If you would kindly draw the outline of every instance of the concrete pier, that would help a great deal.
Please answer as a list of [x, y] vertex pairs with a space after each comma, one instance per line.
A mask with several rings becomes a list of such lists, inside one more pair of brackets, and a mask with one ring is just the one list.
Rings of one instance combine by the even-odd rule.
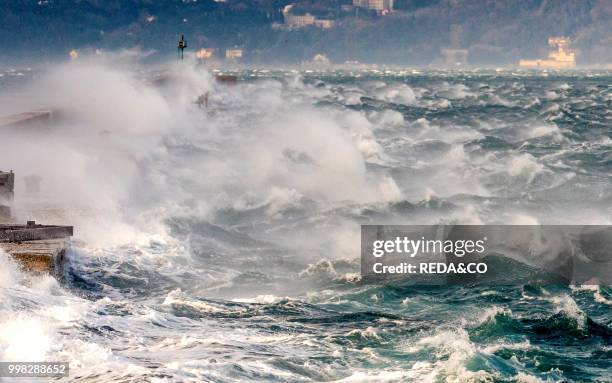
[[47, 126], [51, 124], [54, 112], [51, 110], [41, 109], [0, 117], [0, 128], [16, 128], [32, 126]]
[[28, 272], [39, 273], [55, 273], [61, 271], [66, 249], [68, 245], [66, 239], [30, 241], [19, 243], [8, 243], [0, 244], [0, 248], [10, 255], [14, 259]]
[[[51, 273], [57, 275], [61, 275], [65, 252], [69, 245], [69, 239], [73, 234], [73, 226], [41, 225], [32, 220], [23, 225], [8, 223], [14, 220], [11, 210], [14, 198], [15, 175], [11, 169], [10, 173], [0, 171], [0, 249], [7, 253], [18, 262], [28, 271], [38, 273]], [[37, 184], [40, 180], [40, 176], [28, 177], [25, 181], [35, 185], [30, 185], [30, 190], [38, 192]]]
[[0, 248], [20, 263], [25, 270], [32, 272], [37, 272], [60, 273], [66, 249], [69, 247], [69, 239], [73, 234], [73, 226], [63, 226], [41, 225], [37, 224], [33, 221], [29, 221], [26, 225], [0, 225]]

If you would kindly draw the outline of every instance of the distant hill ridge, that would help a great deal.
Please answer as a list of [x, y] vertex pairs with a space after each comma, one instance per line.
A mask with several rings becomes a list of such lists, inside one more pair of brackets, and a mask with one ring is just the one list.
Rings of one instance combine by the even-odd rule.
[[[552, 35], [566, 35], [572, 38], [579, 64], [612, 63], [612, 0], [395, 0], [395, 12], [381, 17], [372, 12], [351, 10], [349, 0], [309, 0], [297, 1], [275, 0], [163, 0], [0, 0], [0, 62], [39, 57], [51, 59], [64, 56], [72, 49], [100, 48], [107, 49], [138, 47], [157, 52], [156, 57], [175, 55], [176, 41], [181, 33], [185, 33], [191, 49], [206, 47], [221, 49], [238, 46], [245, 50], [244, 60], [253, 63], [294, 63], [310, 60], [316, 53], [324, 53], [333, 62], [356, 61], [414, 65], [426, 65], [440, 60], [440, 48], [452, 46], [469, 50], [469, 63], [476, 65], [499, 65], [517, 62], [521, 58], [535, 58], [547, 55], [547, 38]], [[271, 27], [283, 23], [282, 8], [294, 3], [293, 12], [321, 15], [335, 19], [334, 27], [326, 30], [312, 27], [290, 30]]]

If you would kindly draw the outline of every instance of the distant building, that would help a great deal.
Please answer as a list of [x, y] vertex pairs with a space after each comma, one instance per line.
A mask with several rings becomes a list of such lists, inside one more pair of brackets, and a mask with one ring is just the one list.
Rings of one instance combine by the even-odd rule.
[[0, 171], [0, 203], [5, 202], [3, 203], [8, 203], [12, 202], [14, 194], [14, 174], [12, 171], [8, 172], [4, 172]]
[[311, 59], [311, 60], [303, 62], [302, 64], [302, 68], [307, 69], [325, 69], [330, 67], [331, 63], [330, 59], [323, 53], [316, 53]]
[[312, 62], [318, 64], [323, 64], [327, 65], [330, 64], [330, 60], [329, 59], [325, 54], [320, 53], [318, 54], [317, 54], [313, 57]]
[[296, 15], [288, 14], [284, 15], [285, 24], [290, 27], [297, 28], [305, 27], [306, 26], [315, 25], [316, 18], [312, 15], [308, 13], [304, 15]]
[[0, 222], [6, 221], [11, 218], [11, 213], [10, 206], [12, 203], [14, 196], [14, 174], [12, 171], [8, 172], [4, 172], [0, 171]]
[[292, 29], [297, 28], [301, 28], [309, 26], [313, 26], [321, 28], [326, 29], [332, 28], [333, 24], [333, 20], [327, 19], [318, 19], [313, 15], [309, 13], [302, 15], [295, 15], [291, 13], [293, 7], [293, 3], [284, 7], [283, 12], [282, 10], [285, 26], [286, 27]]
[[320, 28], [327, 29], [332, 28], [334, 24], [333, 20], [327, 19], [315, 19], [315, 26], [319, 27]]
[[234, 48], [236, 49], [228, 49], [225, 51], [225, 55], [226, 59], [232, 59], [234, 60], [239, 59], [243, 57], [243, 51], [242, 49], [238, 49]]
[[353, 6], [361, 8], [365, 8], [373, 10], [380, 14], [384, 14], [389, 12], [393, 10], [394, 0], [353, 0]]
[[392, 0], [368, 0], [368, 8], [381, 12], [387, 10], [393, 10], [393, 5], [394, 1]]
[[214, 53], [214, 49], [212, 48], [201, 48], [200, 50], [196, 51], [196, 58], [201, 59], [199, 60], [204, 60], [212, 58]]
[[529, 68], [555, 68], [559, 69], [566, 68], [572, 68], [576, 66], [575, 57], [575, 53], [569, 49], [570, 39], [564, 36], [554, 36], [549, 38], [548, 42], [551, 47], [557, 49], [549, 51], [548, 59], [542, 60], [520, 60], [519, 66]]

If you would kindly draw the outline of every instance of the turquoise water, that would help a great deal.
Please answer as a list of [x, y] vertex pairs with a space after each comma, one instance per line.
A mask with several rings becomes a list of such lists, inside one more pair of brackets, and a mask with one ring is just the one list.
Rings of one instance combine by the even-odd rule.
[[[436, 382], [581, 382], [612, 381], [612, 289], [608, 286], [482, 286], [416, 287], [409, 284], [363, 285], [359, 275], [360, 224], [611, 224], [612, 114], [612, 78], [609, 72], [420, 71], [415, 70], [313, 72], [252, 70], [240, 72], [241, 82], [230, 87], [205, 83], [211, 90], [208, 110], [185, 102], [178, 111], [176, 103], [195, 98], [189, 83], [164, 88], [109, 75], [108, 79], [127, 85], [123, 93], [91, 100], [113, 106], [121, 121], [105, 114], [85, 116], [110, 131], [105, 142], [93, 134], [67, 127], [64, 144], [82, 159], [87, 174], [103, 175], [103, 195], [96, 199], [106, 211], [96, 213], [103, 230], [75, 244], [61, 281], [27, 276], [3, 257], [5, 274], [0, 273], [0, 337], [5, 359], [22, 357], [18, 335], [32, 340], [29, 354], [42, 360], [69, 360], [72, 381], [83, 382], [381, 381]], [[128, 112], [114, 104], [134, 96]], [[93, 176], [81, 175], [89, 184], [98, 185]], [[132, 127], [155, 125], [155, 129], [128, 130]], [[103, 94], [104, 84], [90, 84]], [[145, 111], [151, 119], [136, 118]]]

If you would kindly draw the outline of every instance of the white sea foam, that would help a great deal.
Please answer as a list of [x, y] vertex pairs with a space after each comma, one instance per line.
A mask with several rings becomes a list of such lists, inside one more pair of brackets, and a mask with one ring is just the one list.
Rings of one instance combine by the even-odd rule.
[[583, 285], [577, 286], [573, 285], [569, 287], [574, 291], [586, 291], [593, 292], [593, 297], [596, 302], [609, 305], [612, 305], [612, 300], [608, 299], [602, 293], [600, 285]]
[[[442, 379], [448, 382], [474, 381], [491, 379], [493, 377], [487, 372], [482, 370], [478, 371], [471, 371], [466, 368], [466, 362], [475, 355], [478, 351], [477, 347], [470, 341], [468, 333], [463, 329], [443, 331], [438, 332], [433, 335], [424, 337], [417, 341], [417, 348], [425, 348], [430, 349], [439, 358], [434, 364], [435, 368], [433, 374], [434, 380]], [[432, 373], [426, 369], [423, 373], [431, 380]]]
[[558, 296], [553, 296], [549, 298], [550, 302], [554, 305], [557, 313], [562, 313], [575, 320], [577, 324], [578, 328], [584, 330], [587, 324], [587, 317], [585, 313], [579, 307], [574, 299], [570, 295], [565, 294]]
[[398, 84], [396, 85], [384, 86], [378, 87], [377, 91], [378, 93], [378, 97], [386, 101], [400, 104], [409, 105], [414, 104], [417, 100], [416, 96], [414, 92], [411, 87], [405, 84]]
[[66, 334], [79, 328], [79, 324], [86, 319], [91, 306], [88, 302], [70, 295], [58, 286], [57, 281], [50, 276], [30, 276], [19, 271], [13, 262], [4, 255], [0, 255], [0, 270], [4, 271], [0, 278], [0, 294], [3, 304], [0, 305], [0, 359], [4, 361], [58, 361], [69, 360], [72, 371], [77, 371], [85, 366], [99, 365], [104, 354], [112, 354], [108, 350], [100, 352], [104, 349], [97, 345]]
[[[528, 91], [519, 80], [503, 85], [435, 85], [411, 86], [393, 78], [400, 72], [376, 71], [384, 80], [368, 83], [358, 80], [347, 85], [315, 87], [300, 75], [260, 76], [228, 87], [213, 83], [209, 74], [189, 61], [164, 67], [165, 83], [155, 81], [153, 72], [136, 73], [127, 65], [118, 65], [107, 58], [53, 68], [32, 80], [28, 96], [2, 106], [3, 112], [19, 112], [36, 106], [63, 108], [68, 118], [50, 135], [36, 142], [19, 135], [3, 135], [7, 149], [0, 152], [0, 162], [16, 169], [18, 177], [36, 172], [43, 177], [44, 202], [72, 212], [65, 219], [77, 227], [77, 237], [87, 242], [68, 256], [68, 265], [78, 277], [72, 289], [94, 298], [86, 301], [67, 292], [52, 278], [30, 278], [4, 256], [0, 263], [0, 357], [20, 358], [26, 352], [41, 358], [71, 359], [71, 368], [90, 382], [142, 378], [154, 369], [174, 376], [167, 381], [216, 381], [228, 376], [278, 378], [288, 380], [407, 381], [534, 380], [526, 371], [511, 377], [470, 369], [471, 362], [498, 350], [534, 348], [528, 342], [479, 344], [463, 329], [433, 329], [398, 347], [416, 358], [427, 353], [427, 361], [410, 361], [388, 368], [391, 358], [372, 343], [385, 342], [402, 328], [414, 325], [410, 320], [378, 318], [367, 325], [351, 327], [317, 324], [353, 312], [393, 311], [386, 290], [375, 290], [358, 282], [359, 224], [365, 222], [427, 223], [435, 222], [537, 224], [562, 218], [571, 222], [597, 219], [609, 196], [597, 175], [571, 156], [604, 149], [609, 142], [600, 137], [583, 145], [562, 119], [573, 104], [567, 102], [567, 89], [552, 89], [559, 98], [552, 102], [539, 91], [526, 101], [515, 94]], [[537, 305], [549, 298], [556, 311], [576, 319], [582, 327], [586, 316], [571, 297], [524, 294], [523, 299]], [[494, 306], [454, 325], [474, 326], [513, 313], [508, 309]], [[30, 217], [23, 184], [19, 179], [16, 211], [20, 220]], [[398, 302], [400, 314], [419, 312], [423, 305], [418, 296]], [[211, 91], [209, 109], [199, 109], [192, 101], [205, 91]], [[591, 290], [596, 304], [610, 304], [600, 288]], [[25, 350], [16, 339], [34, 337], [31, 349]], [[360, 365], [365, 358], [380, 364], [368, 370]], [[359, 348], [337, 342], [348, 336]], [[317, 363], [326, 352], [331, 361]], [[22, 156], [34, 151], [40, 158]], [[466, 105], [466, 113], [453, 113]], [[534, 200], [544, 209], [533, 209]]]
[[447, 98], [451, 100], [463, 99], [469, 97], [473, 97], [476, 95], [464, 84], [458, 83], [454, 84], [450, 84], [447, 82], [443, 82], [436, 90], [437, 94], [443, 97]]

